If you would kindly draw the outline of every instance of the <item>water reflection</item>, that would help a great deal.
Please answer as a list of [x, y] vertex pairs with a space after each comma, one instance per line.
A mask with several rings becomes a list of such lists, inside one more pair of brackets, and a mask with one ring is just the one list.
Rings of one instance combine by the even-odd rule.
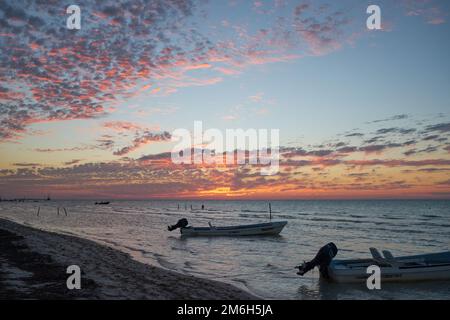
[[420, 300], [425, 299], [441, 299], [445, 300], [450, 294], [450, 281], [435, 281], [400, 283], [383, 283], [380, 290], [369, 290], [364, 283], [342, 284], [336, 283], [332, 283], [321, 278], [307, 284], [303, 284], [298, 287], [296, 299], [317, 300], [337, 300], [354, 299], [358, 296], [358, 299], [367, 300], [381, 299], [386, 300], [397, 299], [416, 299]]

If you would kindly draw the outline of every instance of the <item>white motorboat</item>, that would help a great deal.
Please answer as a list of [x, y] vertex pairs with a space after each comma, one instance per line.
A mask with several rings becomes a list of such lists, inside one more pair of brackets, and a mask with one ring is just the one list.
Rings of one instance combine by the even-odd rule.
[[331, 281], [342, 283], [346, 283], [366, 281], [368, 277], [367, 268], [372, 265], [376, 265], [380, 267], [382, 282], [422, 281], [427, 280], [450, 280], [450, 251], [445, 252], [417, 255], [399, 257], [395, 257], [387, 250], [383, 251], [383, 257], [376, 248], [370, 248], [372, 258], [366, 259], [342, 260], [333, 260], [328, 267], [328, 274]]
[[183, 236], [245, 236], [268, 235], [277, 235], [280, 233], [287, 223], [287, 221], [280, 221], [278, 222], [272, 222], [255, 224], [245, 225], [230, 226], [218, 227], [210, 225], [209, 227], [188, 227], [188, 226], [180, 228], [180, 231]]

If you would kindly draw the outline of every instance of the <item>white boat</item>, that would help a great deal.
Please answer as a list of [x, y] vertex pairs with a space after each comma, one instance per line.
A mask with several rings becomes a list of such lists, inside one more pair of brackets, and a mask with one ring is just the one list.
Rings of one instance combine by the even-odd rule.
[[256, 224], [246, 225], [232, 226], [218, 227], [210, 225], [209, 227], [184, 227], [180, 228], [180, 231], [183, 236], [244, 236], [267, 235], [277, 235], [280, 233], [287, 223], [287, 221], [281, 221], [277, 222], [272, 222]]
[[381, 282], [425, 281], [426, 280], [450, 280], [450, 251], [437, 253], [398, 257], [395, 258], [388, 250], [383, 251], [384, 258], [374, 247], [370, 249], [372, 255], [372, 259], [338, 260], [333, 260], [328, 267], [328, 273], [331, 281], [342, 283], [346, 283], [366, 281], [368, 277], [367, 268], [371, 265], [376, 265], [380, 267], [381, 275]]

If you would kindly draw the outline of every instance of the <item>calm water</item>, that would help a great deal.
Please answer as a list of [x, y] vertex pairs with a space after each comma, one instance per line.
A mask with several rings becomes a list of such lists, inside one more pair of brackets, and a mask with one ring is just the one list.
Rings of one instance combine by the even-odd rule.
[[[369, 257], [369, 247], [391, 250], [394, 255], [415, 254], [450, 250], [450, 201], [273, 201], [272, 206], [274, 220], [287, 220], [288, 224], [279, 237], [219, 238], [181, 238], [178, 230], [170, 233], [166, 226], [185, 216], [193, 226], [204, 226], [210, 221], [216, 225], [230, 225], [263, 222], [268, 220], [267, 201], [208, 201], [202, 202], [148, 201], [115, 201], [105, 206], [95, 206], [93, 201], [51, 201], [39, 203], [12, 203], [0, 202], [0, 215], [17, 221], [49, 230], [78, 235], [113, 247], [131, 254], [137, 260], [179, 272], [232, 283], [265, 298], [290, 299], [450, 299], [450, 282], [431, 282], [404, 284], [382, 284], [381, 291], [369, 291], [362, 285], [339, 285], [326, 283], [319, 280], [319, 272], [315, 271], [302, 278], [295, 274], [294, 266], [304, 260], [312, 258], [321, 246], [331, 241], [335, 242], [340, 249], [337, 258], [350, 258]], [[56, 206], [66, 206], [69, 216], [56, 215]], [[35, 215], [40, 204], [40, 217]], [[205, 210], [199, 210], [203, 202]]]

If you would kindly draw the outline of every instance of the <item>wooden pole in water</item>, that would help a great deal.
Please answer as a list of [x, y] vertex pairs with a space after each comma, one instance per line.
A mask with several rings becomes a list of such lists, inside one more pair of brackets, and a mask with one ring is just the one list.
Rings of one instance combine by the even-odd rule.
[[68, 215], [65, 207], [63, 207], [65, 214], [66, 217]]
[[58, 205], [57, 210], [57, 214], [59, 217], [60, 211], [60, 209]]
[[269, 217], [271, 221], [272, 218], [271, 203], [270, 204], [269, 202]]
[[38, 207], [37, 216], [39, 216], [40, 212], [40, 206]]

